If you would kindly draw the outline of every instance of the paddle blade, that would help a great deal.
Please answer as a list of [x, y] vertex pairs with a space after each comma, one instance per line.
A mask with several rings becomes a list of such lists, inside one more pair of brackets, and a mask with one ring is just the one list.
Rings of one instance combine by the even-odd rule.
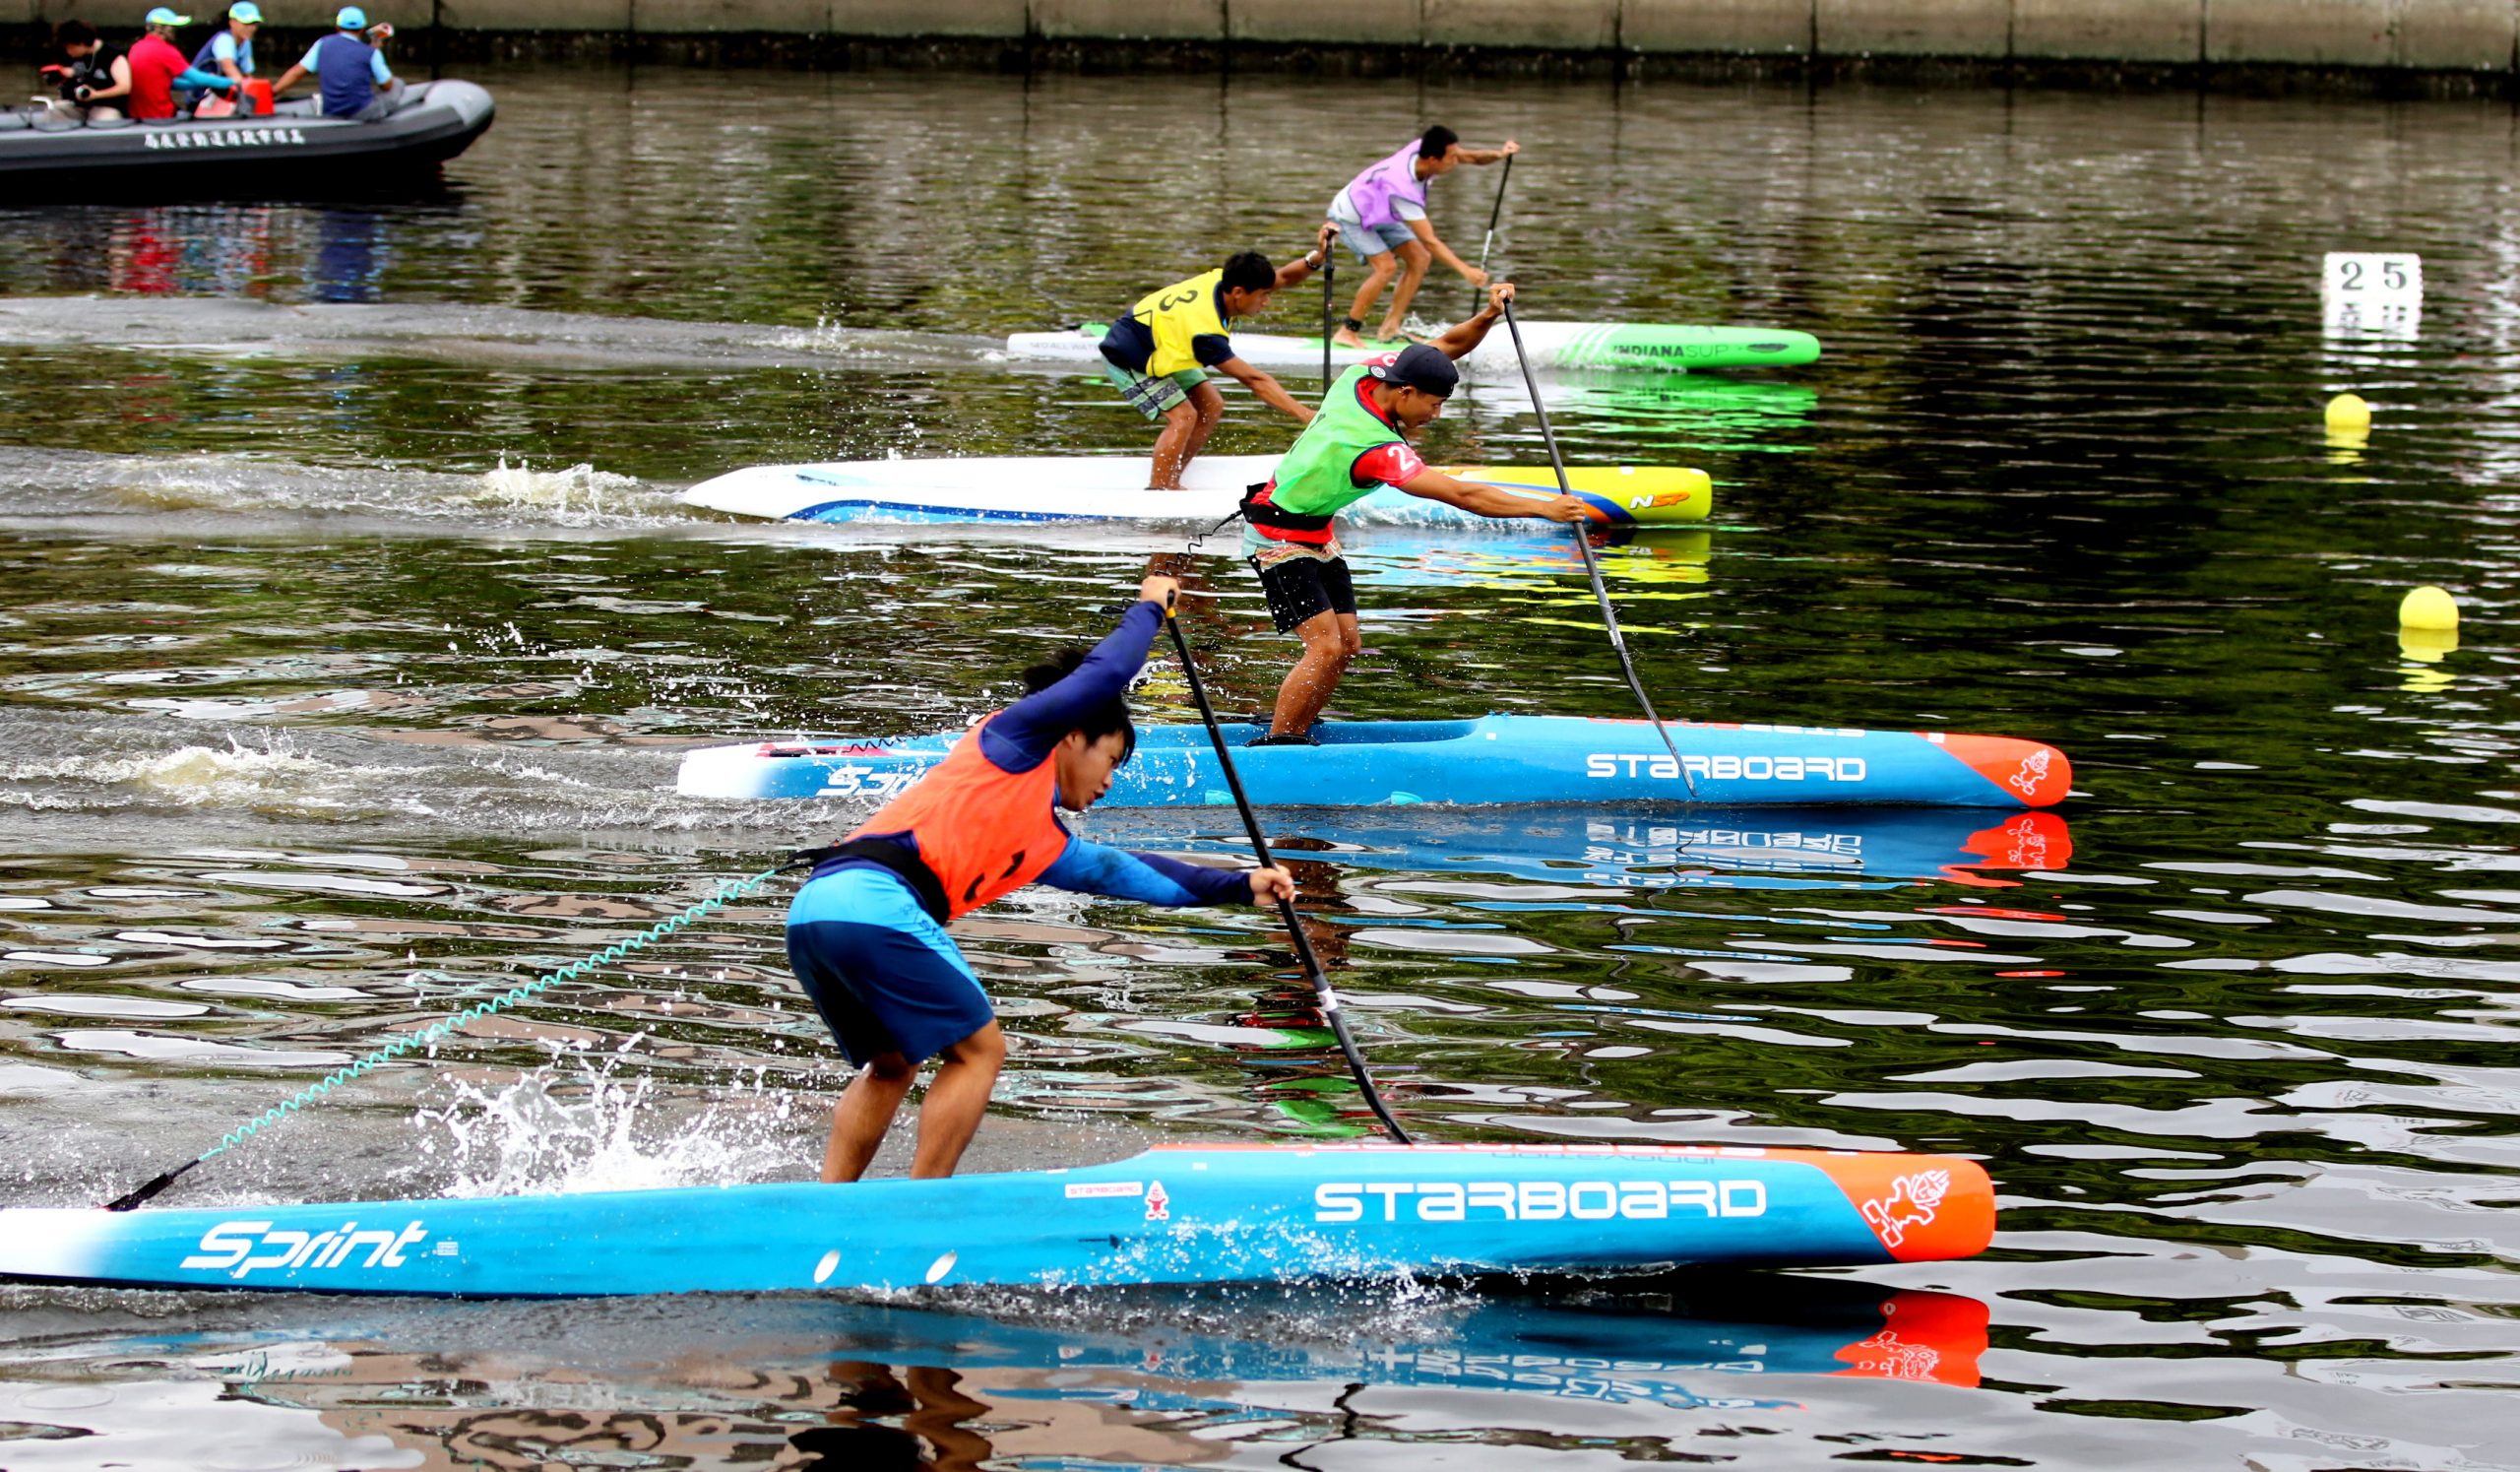
[[[1688, 525], [1704, 521], [1712, 509], [1712, 479], [1702, 470], [1682, 466], [1579, 467], [1566, 473], [1569, 491], [1587, 503], [1596, 524], [1619, 526]], [[1547, 468], [1494, 467], [1444, 467], [1442, 472], [1459, 480], [1547, 498], [1557, 491], [1556, 472]]]

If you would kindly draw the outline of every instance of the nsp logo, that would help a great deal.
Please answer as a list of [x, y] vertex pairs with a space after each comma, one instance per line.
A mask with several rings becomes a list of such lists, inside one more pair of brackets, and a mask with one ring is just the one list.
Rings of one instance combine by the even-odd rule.
[[1433, 1222], [1473, 1220], [1478, 1212], [1491, 1212], [1496, 1220], [1658, 1220], [1692, 1211], [1713, 1219], [1763, 1216], [1768, 1205], [1763, 1182], [1753, 1180], [1667, 1182], [1549, 1181], [1394, 1182], [1325, 1182], [1315, 1188], [1315, 1221], [1328, 1223], [1353, 1222], [1369, 1218], [1367, 1196], [1380, 1197], [1380, 1222], [1400, 1221], [1400, 1197], [1410, 1196], [1414, 1220]]
[[322, 1233], [275, 1229], [270, 1221], [239, 1220], [220, 1223], [202, 1236], [196, 1254], [185, 1257], [179, 1265], [184, 1270], [225, 1271], [238, 1280], [257, 1269], [331, 1268], [344, 1265], [353, 1251], [368, 1248], [362, 1268], [405, 1266], [404, 1250], [426, 1239], [422, 1223], [413, 1220], [401, 1229], [358, 1230], [355, 1220]]
[[1683, 762], [1690, 777], [1718, 781], [1772, 781], [1860, 783], [1866, 780], [1867, 768], [1864, 758], [1765, 754], [1686, 755], [1676, 764], [1669, 754], [1596, 753], [1586, 756], [1586, 776], [1594, 779], [1636, 778], [1641, 774], [1657, 780], [1679, 780]]

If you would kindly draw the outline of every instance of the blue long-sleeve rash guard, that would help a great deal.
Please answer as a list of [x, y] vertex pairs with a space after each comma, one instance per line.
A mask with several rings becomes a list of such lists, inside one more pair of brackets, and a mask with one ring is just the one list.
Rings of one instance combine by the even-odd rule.
[[[1141, 667], [1165, 615], [1161, 606], [1143, 600], [1129, 609], [1116, 629], [1103, 639], [1076, 670], [1051, 686], [1018, 701], [991, 719], [979, 734], [980, 750], [991, 764], [1010, 774], [1030, 771], [1048, 758], [1055, 747], [1094, 709], [1124, 694]], [[1041, 874], [1039, 881], [1063, 889], [1166, 906], [1208, 905], [1250, 900], [1249, 883], [1242, 870], [1202, 867], [1157, 855], [1118, 850], [1071, 835], [1059, 857]], [[915, 844], [907, 833], [870, 836]], [[836, 867], [864, 861], [841, 861]]]

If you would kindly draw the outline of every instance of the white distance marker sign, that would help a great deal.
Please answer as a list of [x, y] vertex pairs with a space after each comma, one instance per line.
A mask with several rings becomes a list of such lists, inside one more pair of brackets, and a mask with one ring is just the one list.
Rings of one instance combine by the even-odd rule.
[[2415, 253], [2329, 252], [2324, 258], [2321, 291], [2325, 329], [2329, 336], [2416, 340], [2420, 333], [2423, 287], [2422, 259]]

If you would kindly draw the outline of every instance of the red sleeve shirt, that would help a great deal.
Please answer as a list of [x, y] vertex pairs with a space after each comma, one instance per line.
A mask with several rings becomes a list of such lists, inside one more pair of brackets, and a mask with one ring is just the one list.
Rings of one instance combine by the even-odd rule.
[[[1421, 457], [1404, 442], [1395, 442], [1367, 452], [1358, 458], [1351, 472], [1354, 483], [1378, 482], [1397, 487], [1427, 469]], [[1383, 418], [1368, 397], [1376, 380], [1369, 376], [1358, 382], [1357, 393], [1365, 409]], [[1369, 368], [1391, 366], [1400, 354], [1396, 351], [1363, 358], [1362, 363]]]
[[1352, 480], [1359, 485], [1374, 480], [1397, 488], [1427, 469], [1421, 457], [1406, 443], [1394, 442], [1373, 449], [1358, 457], [1353, 469]]

